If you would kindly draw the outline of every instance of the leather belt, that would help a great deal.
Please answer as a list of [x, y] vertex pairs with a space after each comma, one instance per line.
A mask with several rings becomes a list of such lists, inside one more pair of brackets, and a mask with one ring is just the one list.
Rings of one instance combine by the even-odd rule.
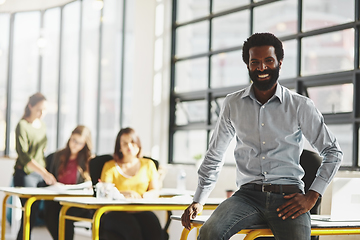
[[281, 194], [285, 194], [298, 193], [303, 192], [299, 189], [298, 185], [288, 185], [268, 184], [262, 184], [249, 183], [242, 185], [241, 188], [244, 189], [257, 191], [264, 192], [276, 193]]

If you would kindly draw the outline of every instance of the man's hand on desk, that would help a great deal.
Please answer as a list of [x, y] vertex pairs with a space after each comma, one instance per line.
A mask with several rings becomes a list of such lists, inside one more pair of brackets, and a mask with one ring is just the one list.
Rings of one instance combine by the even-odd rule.
[[293, 219], [297, 218], [299, 216], [304, 213], [308, 212], [315, 204], [320, 194], [312, 190], [309, 190], [306, 194], [298, 193], [291, 194], [284, 196], [285, 199], [289, 199], [286, 203], [280, 206], [277, 210], [279, 212], [278, 216], [282, 218], [284, 220], [290, 217]]
[[190, 218], [193, 219], [203, 210], [203, 206], [199, 203], [193, 202], [183, 213], [181, 218], [182, 224], [185, 228], [189, 230], [191, 229]]

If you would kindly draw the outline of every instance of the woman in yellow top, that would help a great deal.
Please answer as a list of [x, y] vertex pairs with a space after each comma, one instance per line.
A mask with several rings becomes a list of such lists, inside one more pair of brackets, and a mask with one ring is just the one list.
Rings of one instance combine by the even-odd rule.
[[[141, 143], [139, 138], [133, 129], [129, 128], [125, 128], [120, 130], [117, 136], [114, 153], [114, 159], [104, 164], [101, 176], [101, 182], [107, 182], [114, 183], [116, 188], [127, 198], [155, 198], [159, 196], [159, 179], [156, 167], [152, 160], [141, 158]], [[144, 211], [146, 212], [109, 212], [102, 217], [101, 224], [101, 235], [104, 235], [105, 239], [110, 240], [114, 239], [119, 240], [162, 240], [162, 228], [156, 215], [152, 212]]]

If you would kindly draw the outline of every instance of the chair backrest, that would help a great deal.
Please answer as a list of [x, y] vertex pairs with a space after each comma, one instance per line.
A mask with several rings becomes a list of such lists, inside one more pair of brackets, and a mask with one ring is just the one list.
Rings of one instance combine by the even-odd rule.
[[[300, 157], [300, 164], [303, 168], [305, 172], [305, 174], [303, 178], [302, 179], [305, 185], [305, 192], [307, 192], [310, 187], [316, 176], [317, 171], [320, 166], [322, 162], [322, 157], [320, 157], [317, 153], [304, 149]], [[311, 214], [320, 214], [320, 208], [321, 198], [319, 198], [314, 206], [310, 211]]]
[[[97, 184], [101, 176], [101, 174], [104, 164], [108, 161], [112, 160], [113, 158], [113, 156], [109, 154], [104, 154], [106, 155], [100, 155], [93, 158], [89, 161], [89, 172], [91, 179], [93, 187], [94, 186]], [[142, 157], [153, 161], [155, 165], [158, 171], [159, 163], [157, 160], [153, 159], [150, 157], [144, 157], [146, 156]], [[94, 197], [96, 194], [94, 190], [94, 192]]]
[[93, 158], [89, 161], [89, 172], [93, 186], [96, 185], [101, 176], [102, 169], [105, 163], [108, 161], [113, 159], [113, 156], [108, 154], [104, 154], [106, 155], [100, 155]]
[[156, 160], [152, 158], [147, 156], [143, 156], [143, 158], [152, 160], [153, 161], [155, 165], [157, 170], [159, 169], [159, 162]]
[[[100, 155], [95, 157], [89, 161], [89, 172], [92, 182], [93, 185], [96, 185], [101, 176], [102, 169], [105, 163], [108, 161], [113, 159], [113, 156], [108, 154], [104, 154], [106, 155]], [[159, 162], [156, 160], [150, 157], [145, 156], [142, 158], [145, 158], [153, 161], [155, 165], [157, 170], [158, 170], [159, 166]]]
[[51, 165], [53, 161], [54, 155], [56, 153], [52, 153], [48, 155], [45, 160], [46, 160], [46, 170], [50, 172]]
[[304, 149], [300, 157], [300, 164], [303, 168], [305, 172], [305, 176], [301, 179], [304, 181], [305, 185], [305, 191], [306, 193], [314, 180], [316, 176], [317, 171], [320, 166], [322, 162], [322, 159], [317, 153]]

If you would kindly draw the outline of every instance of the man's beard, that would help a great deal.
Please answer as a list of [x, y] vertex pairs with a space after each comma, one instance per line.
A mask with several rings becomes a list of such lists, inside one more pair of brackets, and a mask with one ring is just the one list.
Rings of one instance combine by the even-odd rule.
[[[262, 91], [266, 91], [271, 89], [276, 83], [278, 79], [279, 75], [280, 68], [279, 65], [274, 69], [267, 69], [263, 71], [255, 70], [253, 71], [249, 70], [249, 75], [254, 85], [258, 90]], [[260, 80], [258, 79], [258, 75], [262, 75], [264, 74], [269, 74], [270, 78], [267, 80]]]

